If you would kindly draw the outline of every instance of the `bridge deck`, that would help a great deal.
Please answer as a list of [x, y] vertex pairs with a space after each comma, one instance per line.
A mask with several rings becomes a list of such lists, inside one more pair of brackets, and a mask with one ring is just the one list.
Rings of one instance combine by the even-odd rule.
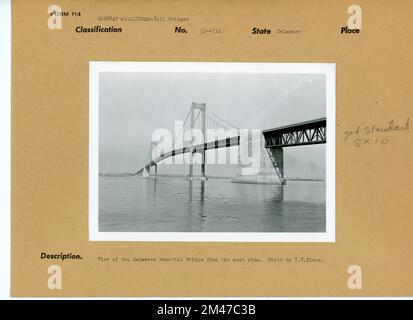
[[[265, 148], [280, 148], [294, 146], [316, 144], [326, 143], [326, 118], [322, 118], [313, 120], [294, 124], [265, 130], [262, 131], [265, 139]], [[202, 152], [203, 150], [207, 150], [237, 146], [240, 144], [240, 137], [238, 134], [237, 136], [225, 138], [218, 140], [197, 145], [178, 148], [162, 154], [145, 165], [144, 168], [148, 169], [153, 166], [166, 159], [177, 155], [192, 152]], [[142, 172], [143, 168], [137, 172]]]
[[196, 145], [184, 147], [172, 150], [166, 153], [163, 153], [158, 157], [153, 160], [144, 167], [148, 168], [168, 158], [181, 154], [192, 152], [200, 152], [204, 150], [209, 150], [213, 149], [224, 148], [234, 146], [238, 146], [240, 139], [239, 135], [234, 137], [230, 137], [214, 141]]

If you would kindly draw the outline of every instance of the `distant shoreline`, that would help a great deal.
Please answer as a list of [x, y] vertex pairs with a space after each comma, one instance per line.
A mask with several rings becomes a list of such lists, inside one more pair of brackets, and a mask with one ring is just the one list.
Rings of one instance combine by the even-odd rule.
[[[135, 174], [133, 173], [99, 173], [99, 177], [131, 177]], [[317, 178], [286, 178], [287, 181], [318, 181], [323, 182], [327, 181], [325, 179]], [[185, 175], [184, 175], [162, 174], [158, 174], [158, 177], [167, 178], [184, 178], [187, 176]], [[208, 175], [208, 179], [226, 179], [230, 180], [235, 178], [232, 176], [212, 176]]]
[[325, 179], [319, 179], [303, 178], [286, 178], [287, 181], [317, 181], [324, 182], [327, 180]]

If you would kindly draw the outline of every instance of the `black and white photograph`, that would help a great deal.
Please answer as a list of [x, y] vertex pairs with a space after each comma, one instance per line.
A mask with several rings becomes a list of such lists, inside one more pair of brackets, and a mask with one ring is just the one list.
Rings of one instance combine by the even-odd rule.
[[252, 241], [334, 241], [334, 202], [328, 206], [328, 201], [335, 201], [328, 194], [334, 193], [334, 108], [335, 64], [220, 63], [90, 62], [90, 240]]

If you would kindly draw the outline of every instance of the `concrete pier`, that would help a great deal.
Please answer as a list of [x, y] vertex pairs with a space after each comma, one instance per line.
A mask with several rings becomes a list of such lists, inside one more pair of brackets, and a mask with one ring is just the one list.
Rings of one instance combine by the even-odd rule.
[[208, 179], [208, 177], [206, 176], [201, 176], [187, 175], [187, 177], [186, 177], [188, 181], [207, 181]]
[[271, 149], [265, 149], [265, 140], [262, 134], [257, 136], [249, 134], [248, 138], [248, 148], [251, 161], [249, 164], [242, 164], [240, 158], [240, 169], [238, 175], [230, 182], [237, 183], [268, 184], [275, 184], [280, 185], [285, 184], [283, 162], [283, 148]]

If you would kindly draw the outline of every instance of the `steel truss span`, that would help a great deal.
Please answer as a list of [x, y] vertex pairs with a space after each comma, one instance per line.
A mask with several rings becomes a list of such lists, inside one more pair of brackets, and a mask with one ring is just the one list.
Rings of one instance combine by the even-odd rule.
[[315, 120], [299, 123], [293, 125], [271, 129], [262, 131], [265, 139], [265, 148], [281, 148], [286, 147], [306, 145], [326, 143], [326, 118], [321, 118]]

